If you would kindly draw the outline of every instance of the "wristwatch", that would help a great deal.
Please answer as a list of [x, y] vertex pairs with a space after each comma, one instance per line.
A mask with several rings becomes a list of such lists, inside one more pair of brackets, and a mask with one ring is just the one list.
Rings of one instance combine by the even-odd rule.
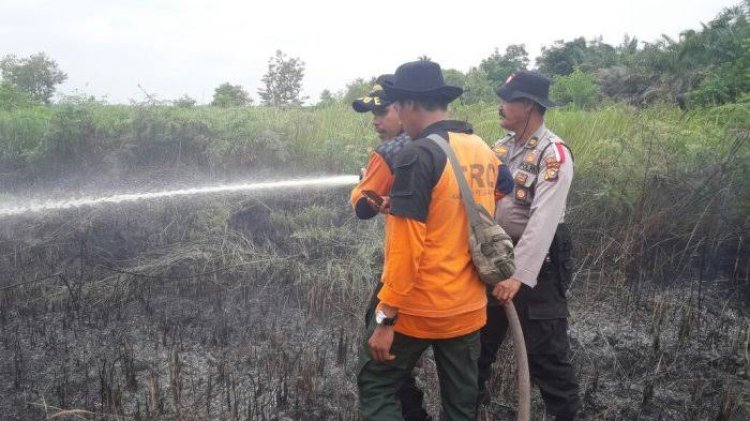
[[376, 323], [379, 325], [387, 326], [391, 326], [395, 325], [398, 316], [397, 315], [393, 317], [387, 317], [387, 315], [381, 310], [377, 310], [375, 316]]

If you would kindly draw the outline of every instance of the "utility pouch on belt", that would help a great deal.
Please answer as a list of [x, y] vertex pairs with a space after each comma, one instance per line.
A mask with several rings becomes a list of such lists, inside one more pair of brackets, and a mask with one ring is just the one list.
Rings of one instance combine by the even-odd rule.
[[472, 193], [461, 168], [453, 151], [445, 139], [436, 134], [432, 134], [427, 137], [434, 142], [443, 150], [451, 164], [459, 185], [460, 191], [470, 222], [469, 233], [469, 243], [472, 260], [481, 280], [486, 284], [494, 286], [501, 281], [510, 278], [515, 271], [513, 245], [511, 238], [496, 222], [493, 216], [482, 206], [475, 202]]
[[567, 224], [563, 223], [558, 225], [550, 251], [550, 258], [555, 267], [558, 272], [560, 279], [560, 286], [561, 292], [564, 296], [572, 281], [572, 270], [574, 265], [574, 261], [572, 257], [572, 237], [570, 229]]

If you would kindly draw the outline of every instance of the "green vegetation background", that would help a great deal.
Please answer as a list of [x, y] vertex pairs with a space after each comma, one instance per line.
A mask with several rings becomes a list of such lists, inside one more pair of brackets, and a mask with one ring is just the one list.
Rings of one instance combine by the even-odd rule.
[[[621, 104], [602, 105], [591, 111], [570, 107], [550, 111], [547, 124], [572, 146], [576, 164], [576, 178], [570, 202], [570, 221], [578, 227], [586, 255], [612, 247], [627, 258], [619, 260], [623, 273], [632, 272], [634, 265], [660, 271], [679, 263], [679, 258], [711, 244], [717, 257], [723, 247], [737, 249], [748, 229], [750, 210], [750, 105], [741, 103], [686, 111], [671, 105], [653, 105], [641, 109]], [[106, 180], [135, 178], [172, 171], [204, 174], [216, 180], [259, 174], [280, 179], [311, 174], [356, 174], [377, 142], [368, 115], [356, 114], [346, 105], [301, 108], [235, 107], [116, 106], [86, 101], [0, 111], [0, 170], [4, 192], [77, 176]], [[489, 144], [502, 134], [495, 104], [478, 103], [470, 105], [457, 105], [450, 110], [453, 118], [469, 121]], [[661, 269], [646, 261], [653, 255]]]

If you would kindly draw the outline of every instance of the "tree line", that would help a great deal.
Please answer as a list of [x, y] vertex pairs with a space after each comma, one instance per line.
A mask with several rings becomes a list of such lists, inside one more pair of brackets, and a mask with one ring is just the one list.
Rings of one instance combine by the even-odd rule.
[[[447, 83], [462, 87], [466, 91], [460, 100], [465, 104], [496, 102], [494, 89], [505, 81], [512, 72], [521, 69], [535, 69], [553, 78], [552, 99], [560, 104], [585, 108], [592, 107], [603, 101], [624, 102], [639, 106], [644, 106], [658, 101], [676, 104], [683, 108], [750, 102], [750, 0], [743, 0], [738, 5], [725, 9], [698, 30], [684, 30], [676, 40], [666, 35], [650, 43], [627, 35], [617, 46], [606, 43], [600, 38], [590, 40], [580, 37], [570, 40], [560, 40], [543, 48], [533, 67], [524, 44], [509, 45], [503, 53], [498, 49], [465, 72], [446, 68], [444, 75]], [[0, 108], [50, 104], [57, 86], [66, 80], [67, 75], [59, 69], [56, 62], [42, 52], [25, 58], [7, 55], [0, 60]], [[268, 69], [257, 92], [261, 105], [278, 107], [301, 106], [308, 98], [301, 95], [305, 64], [300, 58], [290, 57], [278, 50], [268, 61]], [[368, 92], [374, 83], [373, 78], [357, 78], [340, 91], [323, 90], [317, 102], [318, 107], [350, 102]], [[210, 106], [229, 107], [254, 105], [254, 100], [241, 85], [226, 82], [216, 87]], [[186, 95], [168, 102], [179, 107], [196, 106], [196, 100]]]
[[[23, 58], [10, 54], [0, 59], [0, 109], [24, 107], [38, 105], [50, 105], [57, 87], [67, 79], [67, 74], [62, 71], [55, 60], [42, 52]], [[307, 98], [301, 95], [305, 63], [298, 58], [289, 57], [278, 49], [268, 62], [268, 71], [261, 79], [262, 87], [257, 90], [262, 105], [279, 107], [292, 106], [301, 106]], [[241, 85], [225, 82], [215, 88], [211, 106], [224, 107], [254, 106], [254, 100]], [[165, 102], [178, 107], [191, 107], [196, 105], [197, 101], [186, 94], [179, 98]], [[165, 103], [146, 93], [149, 102]]]
[[[664, 34], [660, 39], [650, 42], [641, 41], [635, 37], [625, 36], [619, 45], [606, 44], [601, 38], [590, 40], [580, 37], [567, 41], [561, 40], [543, 48], [533, 68], [553, 78], [555, 82], [550, 90], [552, 99], [562, 105], [572, 104], [583, 108], [595, 106], [602, 101], [626, 102], [638, 106], [646, 105], [659, 101], [676, 104], [682, 107], [709, 106], [750, 101], [750, 0], [743, 0], [740, 4], [722, 11], [710, 22], [702, 24], [700, 30], [684, 30], [676, 40]], [[463, 87], [466, 92], [460, 99], [464, 104], [497, 101], [494, 91], [517, 69], [531, 69], [531, 63], [525, 44], [509, 45], [503, 53], [498, 49], [466, 72], [446, 68], [444, 75], [447, 83]], [[357, 79], [337, 95], [339, 100], [348, 102], [368, 91], [374, 80]], [[321, 103], [329, 103], [337, 98], [328, 91], [321, 94]]]

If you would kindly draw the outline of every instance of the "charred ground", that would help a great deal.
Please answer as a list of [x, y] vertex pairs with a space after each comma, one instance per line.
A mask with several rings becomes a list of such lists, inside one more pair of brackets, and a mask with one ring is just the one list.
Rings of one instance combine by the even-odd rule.
[[[209, 198], [111, 206], [4, 220], [0, 232], [3, 280], [0, 290], [0, 390], [0, 411], [5, 419], [35, 419], [65, 413], [91, 419], [357, 419], [355, 377], [364, 306], [381, 264], [382, 222], [354, 220], [346, 206], [345, 189], [241, 198]], [[748, 316], [739, 290], [729, 279], [713, 276], [700, 279], [701, 267], [694, 259], [689, 276], [672, 283], [637, 285], [609, 277], [587, 258], [578, 269], [571, 291], [573, 350], [586, 403], [584, 420], [743, 419], [748, 416]], [[514, 400], [513, 354], [506, 348], [493, 383], [495, 400], [483, 413], [487, 420], [510, 415]], [[435, 414], [437, 386], [432, 359], [426, 358], [418, 372]], [[543, 419], [539, 398], [535, 398], [536, 419]]]

